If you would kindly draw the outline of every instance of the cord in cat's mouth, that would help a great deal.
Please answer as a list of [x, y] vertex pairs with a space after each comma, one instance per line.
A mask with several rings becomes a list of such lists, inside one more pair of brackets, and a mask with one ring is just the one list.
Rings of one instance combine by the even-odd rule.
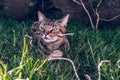
[[73, 33], [68, 33], [64, 34], [57, 35], [62, 37], [63, 36], [69, 35], [72, 36], [75, 34]]

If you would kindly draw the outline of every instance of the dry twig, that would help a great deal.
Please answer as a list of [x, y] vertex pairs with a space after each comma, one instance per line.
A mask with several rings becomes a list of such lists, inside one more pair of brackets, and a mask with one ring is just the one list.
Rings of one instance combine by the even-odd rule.
[[120, 14], [117, 15], [109, 19], [100, 18], [101, 21], [111, 21], [119, 17], [120, 17]]
[[98, 29], [100, 18], [99, 12], [99, 8], [102, 2], [102, 0], [99, 0], [99, 4], [98, 2], [97, 7], [95, 11], [97, 19], [96, 17], [96, 26], [95, 24], [96, 29]]
[[[117, 15], [109, 19], [107, 19], [101, 18], [99, 12], [100, 12], [99, 9], [101, 4], [103, 0], [99, 0], [98, 4], [97, 5], [95, 10], [94, 9], [93, 12], [95, 11], [96, 18], [96, 24], [94, 25], [92, 17], [91, 16], [91, 15], [85, 5], [82, 0], [79, 1], [81, 2], [76, 1], [78, 0], [74, 0], [72, 1], [82, 6], [87, 14], [89, 18], [92, 29], [93, 27], [93, 30], [95, 25], [96, 30], [97, 28], [98, 30], [100, 20], [103, 21], [111, 21], [119, 17], [120, 17], [120, 14]], [[91, 4], [92, 4], [92, 3], [91, 2]]]
[[75, 0], [73, 0], [74, 2], [80, 5], [81, 5], [81, 3]]
[[85, 75], [87, 80], [92, 80], [90, 76], [87, 74]]
[[79, 75], [78, 77], [77, 71], [74, 64], [72, 60], [68, 58], [51, 58], [49, 59], [48, 60], [48, 61], [57, 60], [63, 60], [67, 61], [71, 63], [75, 74], [77, 79], [78, 80], [80, 80]]
[[118, 68], [120, 68], [120, 60], [118, 60], [117, 63]]
[[98, 80], [101, 80], [101, 76], [100, 69], [103, 63], [110, 63], [110, 61], [108, 60], [105, 60], [101, 61], [98, 65], [97, 70], [98, 68]]
[[30, 45], [33, 46], [32, 42], [33, 38], [31, 36], [27, 35], [24, 36], [30, 38]]
[[82, 6], [87, 14], [89, 18], [90, 22], [92, 28], [94, 29], [94, 26], [92, 18], [90, 14], [82, 0], [80, 0], [79, 4], [78, 1], [74, 0], [72, 1], [78, 4], [82, 5]]

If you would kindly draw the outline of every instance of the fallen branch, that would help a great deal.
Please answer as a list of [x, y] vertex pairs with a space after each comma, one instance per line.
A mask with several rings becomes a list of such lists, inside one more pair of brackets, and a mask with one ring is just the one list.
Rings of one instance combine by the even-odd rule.
[[118, 60], [117, 63], [118, 68], [120, 68], [120, 60]]
[[99, 18], [101, 19], [99, 20], [106, 21], [111, 21], [119, 17], [120, 17], [120, 14], [119, 14], [115, 16], [110, 19]]

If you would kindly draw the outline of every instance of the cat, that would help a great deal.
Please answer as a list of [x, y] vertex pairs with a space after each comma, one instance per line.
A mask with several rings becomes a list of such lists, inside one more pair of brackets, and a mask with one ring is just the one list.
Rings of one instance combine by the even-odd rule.
[[68, 40], [65, 34], [68, 20], [69, 16], [69, 14], [67, 14], [64, 18], [57, 20], [59, 19], [49, 19], [44, 16], [39, 10], [38, 12], [38, 21], [36, 21], [32, 24], [31, 31], [33, 39], [34, 42], [39, 46], [40, 50], [44, 52], [46, 54], [50, 55], [50, 57], [62, 57], [63, 53], [60, 49], [64, 47], [67, 51], [70, 49], [70, 45]]

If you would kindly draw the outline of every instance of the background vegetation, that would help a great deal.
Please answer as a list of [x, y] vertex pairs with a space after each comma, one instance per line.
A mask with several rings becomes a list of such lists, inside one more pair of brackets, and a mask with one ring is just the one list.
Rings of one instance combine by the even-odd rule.
[[[75, 76], [71, 64], [68, 62], [60, 60], [58, 61], [53, 61], [49, 62], [45, 61], [45, 55], [39, 52], [39, 51], [36, 47], [29, 45], [30, 39], [29, 37], [25, 37], [26, 34], [30, 36], [30, 28], [33, 21], [29, 20], [30, 21], [20, 22], [9, 19], [5, 19], [1, 18], [0, 21], [0, 80], [26, 79], [27, 80], [75, 80]], [[119, 62], [117, 65], [117, 62], [120, 58], [120, 26], [117, 26], [117, 28], [111, 28], [107, 29], [107, 28], [112, 26], [104, 26], [107, 27], [106, 29], [94, 30], [85, 25], [82, 24], [77, 21], [70, 21], [68, 24], [67, 28], [67, 32], [71, 32], [75, 33], [74, 36], [68, 36], [71, 46], [71, 48], [69, 52], [64, 52], [64, 57], [69, 58], [73, 61], [77, 69], [79, 77], [83, 80], [85, 79], [85, 75], [87, 74], [91, 76], [92, 80], [97, 80], [98, 76], [98, 72], [97, 67], [101, 60], [109, 60], [112, 62], [110, 63], [105, 63], [101, 66], [101, 70], [100, 71], [102, 80], [120, 80], [120, 75]]]

